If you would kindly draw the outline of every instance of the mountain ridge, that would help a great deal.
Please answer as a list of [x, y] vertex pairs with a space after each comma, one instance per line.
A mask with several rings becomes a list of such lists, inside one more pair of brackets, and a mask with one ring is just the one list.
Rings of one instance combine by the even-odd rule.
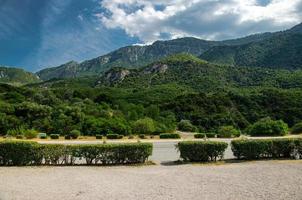
[[296, 33], [302, 33], [301, 23], [292, 28], [284, 31], [270, 33], [270, 32], [252, 35], [236, 39], [221, 41], [211, 41], [190, 37], [181, 38], [172, 40], [162, 41], [155, 41], [152, 45], [140, 46], [136, 45], [123, 47], [109, 53], [80, 63], [74, 62], [69, 62], [57, 67], [44, 69], [36, 73], [41, 79], [46, 80], [54, 78], [68, 78], [95, 75], [99, 75], [104, 72], [113, 67], [118, 67], [135, 68], [149, 64], [162, 58], [168, 56], [179, 53], [187, 53], [199, 56], [213, 48], [220, 46], [229, 46], [244, 45], [269, 39], [274, 36], [281, 35], [285, 33], [289, 34]]

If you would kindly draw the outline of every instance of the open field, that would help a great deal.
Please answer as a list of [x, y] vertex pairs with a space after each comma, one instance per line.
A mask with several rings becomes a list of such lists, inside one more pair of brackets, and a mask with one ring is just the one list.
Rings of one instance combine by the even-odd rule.
[[7, 200], [13, 199], [18, 200], [50, 200], [55, 199], [74, 200], [79, 199], [83, 200], [87, 199], [127, 199], [131, 200], [152, 199], [190, 199], [194, 200], [207, 199], [249, 199], [254, 200], [266, 199], [283, 200], [287, 199], [298, 200], [302, 199], [302, 161], [260, 161], [217, 165], [217, 164], [160, 165], [139, 167], [127, 167], [123, 166], [115, 167], [78, 167], [80, 166], [69, 167], [0, 167], [0, 200]]

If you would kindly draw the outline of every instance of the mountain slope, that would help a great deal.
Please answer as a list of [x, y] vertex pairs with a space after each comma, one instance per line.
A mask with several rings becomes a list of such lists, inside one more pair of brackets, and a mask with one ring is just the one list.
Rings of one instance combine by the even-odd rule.
[[36, 73], [40, 78], [44, 80], [48, 80], [54, 78], [66, 78], [100, 74], [105, 71], [112, 67], [121, 67], [134, 68], [139, 66], [143, 66], [152, 62], [158, 60], [163, 57], [178, 53], [184, 52], [189, 53], [195, 55], [200, 55], [200, 53], [204, 52], [213, 46], [220, 44], [220, 42], [208, 41], [198, 39], [194, 38], [183, 38], [167, 41], [159, 41], [155, 42], [151, 45], [145, 46], [130, 46], [124, 47], [103, 56], [93, 59], [85, 61], [79, 64], [75, 62], [70, 62], [62, 65], [58, 67], [45, 69]]
[[293, 88], [302, 87], [302, 71], [300, 70], [295, 71], [266, 69], [253, 67], [239, 67], [213, 64], [199, 59], [191, 55], [183, 54], [179, 54], [171, 56], [142, 68], [138, 69], [113, 68], [104, 74], [98, 81], [98, 85], [103, 86], [112, 86], [124, 88], [148, 88], [159, 85], [170, 84], [174, 84], [185, 87], [191, 88], [196, 91], [208, 92], [220, 89], [234, 88], [253, 87], [259, 86], [264, 87]]
[[279, 34], [258, 42], [253, 42], [248, 44], [235, 46], [222, 46], [214, 47], [209, 50], [199, 57], [208, 61], [223, 64], [228, 64], [238, 66], [246, 66], [267, 67], [274, 68], [297, 69], [302, 69], [302, 34], [296, 34], [282, 33], [284, 34]]
[[0, 66], [0, 83], [4, 83], [18, 85], [26, 84], [30, 83], [34, 83], [40, 81], [38, 77], [36, 75], [29, 72], [27, 72], [22, 69], [10, 67], [2, 66]]
[[[229, 64], [242, 65], [256, 64], [256, 66], [262, 66], [268, 64], [275, 64], [274, 62], [270, 63], [270, 61], [258, 61], [261, 63], [247, 62], [246, 60], [240, 61], [241, 57], [236, 55], [236, 52], [240, 52], [239, 46], [257, 43], [258, 44], [273, 37], [278, 37], [283, 35], [301, 33], [301, 24], [288, 30], [272, 33], [268, 33], [256, 34], [241, 38], [223, 41], [208, 41], [190, 37], [177, 39], [166, 41], [155, 41], [152, 45], [142, 46], [130, 46], [124, 47], [110, 53], [81, 63], [69, 62], [58, 67], [50, 68], [39, 71], [37, 74], [41, 79], [46, 80], [54, 78], [67, 78], [84, 76], [97, 75], [113, 67], [135, 68], [149, 64], [164, 57], [179, 53], [187, 53], [198, 56], [207, 51], [204, 58], [214, 62], [223, 63], [225, 62]], [[280, 62], [286, 65], [289, 58], [279, 54], [284, 61]], [[259, 51], [268, 51], [264, 48], [276, 48], [273, 46], [264, 45]], [[245, 53], [254, 55], [253, 48], [260, 49], [257, 47], [252, 47]], [[296, 59], [291, 62], [296, 62], [296, 60], [299, 55], [294, 55], [289, 59]], [[297, 42], [289, 40], [292, 38], [288, 38], [287, 44]], [[265, 56], [269, 55], [269, 53], [262, 55]], [[230, 46], [234, 46], [234, 48], [228, 47]]]

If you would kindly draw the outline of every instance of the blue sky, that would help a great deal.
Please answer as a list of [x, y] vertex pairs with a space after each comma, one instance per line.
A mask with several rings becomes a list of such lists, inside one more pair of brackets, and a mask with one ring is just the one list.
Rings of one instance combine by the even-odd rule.
[[0, 0], [0, 65], [17, 66], [30, 71], [35, 71], [47, 67], [56, 66], [72, 60], [81, 61], [102, 55], [123, 46], [134, 44], [148, 44], [158, 40], [190, 36], [206, 39], [220, 40], [239, 37], [254, 33], [282, 30], [289, 28], [302, 21], [302, 0], [222, 0]]

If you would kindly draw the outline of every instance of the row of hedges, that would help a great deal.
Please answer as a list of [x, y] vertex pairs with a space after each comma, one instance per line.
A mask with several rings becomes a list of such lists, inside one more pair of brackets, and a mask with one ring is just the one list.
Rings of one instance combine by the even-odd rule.
[[177, 146], [177, 147], [180, 152], [180, 156], [184, 161], [199, 162], [211, 161], [215, 161], [218, 159], [222, 159], [225, 151], [228, 145], [226, 142], [206, 141], [186, 141], [182, 142], [179, 142]]
[[176, 133], [163, 133], [161, 134], [160, 135], [160, 139], [180, 139], [181, 138], [180, 134]]
[[88, 165], [94, 164], [109, 165], [138, 163], [144, 163], [152, 153], [152, 149], [153, 147], [151, 143], [139, 143], [117, 144], [104, 144], [82, 145], [73, 145], [51, 144], [40, 144], [35, 142], [21, 141], [2, 141], [0, 144], [0, 165], [10, 166], [11, 165], [40, 165], [44, 164], [51, 165], [71, 165], [75, 164], [75, 161], [84, 159]]
[[231, 143], [232, 150], [235, 157], [239, 159], [248, 159], [275, 158], [288, 158], [297, 157], [302, 158], [302, 139], [294, 138], [296, 139], [290, 138], [284, 138], [280, 139], [249, 139], [233, 140]]

